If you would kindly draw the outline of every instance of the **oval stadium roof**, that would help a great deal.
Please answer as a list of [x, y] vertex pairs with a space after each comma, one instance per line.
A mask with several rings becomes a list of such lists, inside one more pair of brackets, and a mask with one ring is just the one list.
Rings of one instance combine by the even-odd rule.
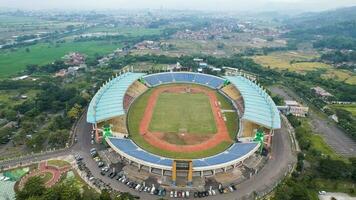
[[125, 94], [127, 90], [133, 82], [137, 80], [145, 74], [143, 73], [137, 73], [127, 72], [113, 79], [103, 86], [99, 90], [92, 99], [89, 105], [87, 115], [87, 122], [91, 123], [95, 123], [109, 119], [118, 116], [125, 114], [125, 111], [123, 107], [123, 99]]
[[244, 100], [245, 110], [243, 114], [242, 119], [248, 120], [271, 129], [277, 129], [281, 128], [281, 123], [280, 119], [279, 112], [275, 104], [269, 95], [260, 87], [248, 79], [244, 77], [240, 76], [223, 76], [228, 80], [239, 90]]
[[[223, 152], [216, 155], [204, 158], [198, 159], [193, 159], [193, 168], [196, 170], [201, 170], [217, 168], [223, 166], [227, 166], [237, 162], [249, 156], [257, 150], [260, 144], [256, 142], [249, 142], [247, 143], [235, 143], [229, 148]], [[173, 159], [159, 156], [148, 152], [144, 150], [138, 146], [130, 139], [126, 139], [111, 137], [106, 139], [108, 143], [115, 151], [119, 153], [123, 156], [129, 159], [139, 163], [151, 166], [155, 166], [159, 168], [165, 168], [167, 169], [173, 166], [172, 165]]]

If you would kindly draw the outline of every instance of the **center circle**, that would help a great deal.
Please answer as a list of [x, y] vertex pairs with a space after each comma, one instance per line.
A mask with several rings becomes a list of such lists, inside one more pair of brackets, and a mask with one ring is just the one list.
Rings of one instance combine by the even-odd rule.
[[202, 85], [194, 84], [165, 84], [150, 89], [135, 99], [128, 110], [127, 120], [129, 136], [135, 143], [143, 149], [154, 154], [175, 159], [193, 159], [215, 155], [227, 149], [234, 141], [237, 131], [238, 117], [230, 100], [217, 91]]

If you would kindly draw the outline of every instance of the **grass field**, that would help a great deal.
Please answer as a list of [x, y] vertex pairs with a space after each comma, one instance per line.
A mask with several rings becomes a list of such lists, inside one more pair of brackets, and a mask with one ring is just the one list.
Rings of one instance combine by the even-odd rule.
[[[205, 157], [214, 155], [227, 149], [232, 143], [230, 142], [223, 142], [213, 148], [204, 151], [185, 153], [184, 154], [176, 152], [168, 151], [157, 148], [151, 145], [140, 135], [139, 130], [139, 126], [145, 110], [149, 96], [152, 94], [153, 89], [150, 89], [133, 102], [130, 108], [128, 115], [128, 126], [130, 137], [137, 145], [146, 150], [157, 155], [173, 158], [180, 159], [192, 159]], [[233, 128], [238, 128], [237, 125], [238, 122], [236, 112], [235, 115], [231, 114], [231, 116], [227, 116], [228, 121], [226, 122], [229, 133], [232, 138], [235, 138], [237, 130]], [[227, 106], [229, 105], [227, 102], [230, 101], [225, 98], [218, 100], [220, 101], [224, 100], [224, 105]], [[233, 105], [231, 105], [231, 110]], [[235, 121], [237, 123], [234, 125]]]
[[335, 104], [330, 106], [332, 108], [334, 108], [343, 109], [352, 113], [353, 116], [356, 117], [356, 104]]
[[45, 173], [39, 175], [45, 184], [47, 182], [53, 178], [53, 174], [49, 172], [45, 172]]
[[253, 56], [252, 58], [256, 63], [260, 64], [265, 67], [278, 70], [287, 70], [299, 73], [304, 73], [309, 71], [313, 71], [321, 69], [326, 70], [324, 74], [321, 75], [322, 78], [327, 79], [332, 79], [344, 82], [350, 84], [356, 84], [356, 77], [355, 73], [345, 70], [335, 68], [330, 65], [324, 63], [318, 62], [314, 62], [311, 60], [318, 58], [318, 55], [315, 53], [308, 53], [300, 52], [289, 51], [285, 52], [277, 52], [264, 56]]
[[149, 129], [151, 131], [155, 131], [169, 133], [177, 133], [184, 128], [188, 133], [201, 134], [212, 134], [216, 133], [217, 129], [215, 123], [209, 99], [209, 97], [204, 94], [165, 93], [161, 93], [158, 98], [155, 106]]
[[125, 26], [121, 27], [106, 27], [100, 26], [98, 27], [93, 27], [87, 31], [91, 33], [100, 32], [117, 33], [121, 35], [134, 37], [143, 36], [154, 35], [160, 35], [163, 29], [159, 28], [151, 28], [133, 27], [129, 27]]
[[265, 67], [272, 68], [270, 69], [284, 70], [288, 70], [296, 72], [303, 73], [307, 71], [311, 71], [319, 69], [326, 69], [331, 68], [331, 66], [323, 63], [317, 62], [304, 62], [300, 61], [295, 63], [290, 63], [292, 62], [293, 58], [285, 56], [284, 54], [270, 54], [272, 55], [262, 56], [255, 56], [254, 55], [253, 60], [258, 63]]
[[[19, 48], [15, 51], [5, 50], [0, 50], [0, 78], [7, 77], [21, 71], [25, 69], [26, 65], [30, 64], [34, 64], [43, 65], [51, 63], [55, 60], [60, 59], [67, 53], [76, 51], [91, 56], [95, 55], [97, 53], [103, 55], [109, 53], [118, 48], [121, 48], [122, 46], [117, 44], [104, 41], [98, 41], [76, 42], [69, 41], [65, 43], [57, 45], [45, 43], [41, 43], [27, 47]], [[26, 52], [26, 48], [28, 48], [30, 52]]]
[[62, 168], [60, 167], [70, 166], [70, 163], [66, 162], [68, 161], [60, 160], [51, 160], [47, 161], [48, 165], [56, 166], [57, 167]]
[[318, 179], [313, 180], [317, 189], [320, 191], [325, 190], [323, 191], [334, 192], [339, 192], [346, 193], [354, 197], [356, 196], [356, 188], [355, 183], [349, 181], [331, 180], [316, 178]]

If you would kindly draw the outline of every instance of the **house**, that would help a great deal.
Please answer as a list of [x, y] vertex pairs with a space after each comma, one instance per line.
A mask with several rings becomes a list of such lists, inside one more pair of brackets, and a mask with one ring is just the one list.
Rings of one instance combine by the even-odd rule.
[[285, 100], [285, 106], [277, 106], [280, 111], [285, 114], [291, 114], [298, 117], [304, 117], [308, 114], [309, 108], [301, 105], [296, 101], [292, 100]]
[[63, 69], [59, 70], [59, 71], [55, 73], [54, 77], [64, 77], [66, 74], [66, 69]]
[[318, 86], [316, 87], [311, 88], [314, 93], [318, 96], [324, 99], [326, 99], [330, 97], [332, 97], [334, 96], [322, 88]]
[[70, 53], [64, 56], [65, 62], [68, 65], [80, 65], [85, 63], [85, 56], [77, 52], [72, 52], [74, 53]]
[[23, 76], [13, 78], [11, 79], [15, 81], [20, 80], [24, 80], [30, 77], [27, 75], [25, 75]]
[[204, 68], [208, 67], [208, 64], [204, 62], [199, 62], [199, 67]]

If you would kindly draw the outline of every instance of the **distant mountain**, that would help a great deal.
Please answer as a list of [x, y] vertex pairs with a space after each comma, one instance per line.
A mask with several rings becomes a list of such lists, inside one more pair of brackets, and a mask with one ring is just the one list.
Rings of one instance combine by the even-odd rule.
[[297, 16], [293, 18], [290, 18], [285, 21], [285, 24], [289, 27], [300, 27], [300, 26], [304, 28], [318, 28], [324, 26], [336, 24], [344, 22], [355, 21], [356, 21], [356, 6], [351, 7], [343, 8], [338, 9], [315, 13], [304, 13]]
[[284, 23], [285, 27], [290, 30], [288, 33], [284, 34], [284, 37], [295, 40], [297, 42], [304, 42], [308, 41], [313, 43], [314, 47], [322, 48], [326, 47], [336, 49], [356, 49], [356, 5], [355, 7], [351, 7], [316, 13], [305, 13], [296, 17], [285, 20]]

